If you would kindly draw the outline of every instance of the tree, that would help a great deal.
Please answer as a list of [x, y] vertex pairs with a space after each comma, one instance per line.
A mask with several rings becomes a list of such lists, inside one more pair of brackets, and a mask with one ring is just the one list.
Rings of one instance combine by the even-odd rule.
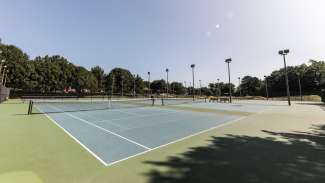
[[6, 45], [2, 44], [0, 45], [0, 49], [2, 52], [1, 56], [2, 54], [1, 60], [4, 59], [7, 66], [8, 71], [9, 70], [7, 82], [7, 86], [11, 88], [18, 89], [29, 88], [28, 82], [27, 82], [29, 77], [30, 77], [31, 70], [28, 70], [29, 64], [28, 65], [29, 56], [20, 49], [17, 47], [13, 45]]
[[104, 89], [103, 85], [104, 77], [104, 71], [100, 66], [96, 66], [92, 68], [91, 67], [91, 71], [93, 75], [94, 75], [97, 80], [98, 85], [97, 87], [100, 92], [102, 92]]
[[[218, 83], [209, 83], [209, 88], [212, 94], [214, 95], [218, 95], [222, 96], [229, 95], [229, 83], [225, 83], [222, 82]], [[230, 87], [232, 92], [236, 91], [235, 90], [235, 85], [231, 83], [230, 82]]]
[[[105, 81], [105, 88], [107, 89], [113, 87], [108, 85], [111, 85], [113, 80], [114, 80], [113, 93], [117, 93], [122, 94], [122, 90], [123, 92], [123, 94], [132, 95], [133, 89], [134, 77], [131, 73], [131, 72], [125, 69], [121, 68], [114, 68], [114, 69], [110, 71], [110, 72], [107, 77], [106, 75]], [[122, 88], [122, 84], [123, 86], [123, 91]]]
[[79, 67], [81, 66], [77, 67], [76, 66], [75, 72], [73, 86], [78, 92], [78, 93], [82, 94], [96, 91], [97, 89], [97, 85], [98, 85], [97, 81], [95, 77], [92, 73], [88, 71], [83, 67]]
[[58, 91], [63, 92], [64, 89], [72, 86], [73, 79], [74, 80], [76, 80], [72, 77], [74, 76], [75, 66], [68, 61], [68, 60], [63, 57], [58, 55], [50, 56], [46, 55], [45, 57], [37, 57], [33, 60], [31, 61], [33, 64], [35, 68], [33, 75], [33, 80], [36, 80], [37, 84], [37, 86], [33, 89], [38, 90], [42, 92], [54, 92]]
[[138, 94], [142, 94], [144, 93], [145, 85], [144, 81], [143, 80], [139, 75], [136, 75], [135, 79], [136, 87], [136, 93]]
[[171, 91], [175, 94], [180, 95], [185, 93], [185, 88], [181, 82], [172, 82], [170, 85]]
[[241, 91], [243, 95], [256, 96], [260, 94], [261, 82], [257, 77], [248, 76], [244, 76], [240, 85]]
[[153, 93], [164, 93], [166, 89], [166, 81], [163, 79], [159, 80], [154, 80], [151, 84], [151, 88]]

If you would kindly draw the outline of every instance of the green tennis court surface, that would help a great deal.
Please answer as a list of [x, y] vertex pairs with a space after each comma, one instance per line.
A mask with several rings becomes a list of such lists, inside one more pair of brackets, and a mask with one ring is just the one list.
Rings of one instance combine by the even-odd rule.
[[[46, 103], [35, 104], [41, 113], [46, 113], [48, 117], [68, 134], [102, 163], [105, 165], [110, 165], [135, 156], [158, 148], [185, 138], [205, 131], [209, 129], [214, 128], [229, 121], [238, 119], [242, 116], [230, 115], [219, 115], [208, 113], [202, 113], [190, 111], [171, 109], [167, 107], [156, 107], [148, 106], [128, 107], [128, 103], [125, 108], [121, 106], [112, 109], [102, 110], [89, 110], [69, 112], [69, 108], [74, 109], [76, 104]], [[199, 104], [194, 103], [189, 105], [195, 106]]]

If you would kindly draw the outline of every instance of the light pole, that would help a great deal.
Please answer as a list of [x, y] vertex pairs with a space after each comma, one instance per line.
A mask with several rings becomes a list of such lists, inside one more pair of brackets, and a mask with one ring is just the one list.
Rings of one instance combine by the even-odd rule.
[[134, 73], [133, 78], [134, 79], [133, 86], [133, 95], [135, 98], [136, 93], [135, 89], [136, 91], [136, 76]]
[[[1, 60], [0, 67], [0, 75], [1, 73], [3, 64], [5, 63], [5, 60]], [[0, 53], [2, 53], [1, 51]]]
[[268, 88], [267, 76], [264, 76], [265, 80], [265, 85], [266, 93], [267, 101], [269, 99]]
[[122, 74], [121, 79], [121, 95], [123, 98], [124, 95], [123, 90], [123, 86], [124, 82], [123, 84], [124, 81], [123, 80], [124, 78]]
[[113, 98], [114, 92], [114, 75], [112, 72], [112, 79], [111, 92], [111, 100]]
[[217, 82], [217, 96], [219, 97], [221, 95], [220, 84], [220, 80], [218, 77]]
[[301, 103], [303, 101], [302, 92], [301, 82], [300, 73], [297, 73], [298, 81], [299, 88], [300, 98]]
[[280, 50], [278, 53], [278, 54], [283, 56], [284, 62], [285, 75], [286, 89], [288, 101], [288, 105], [291, 106], [290, 96], [290, 92], [288, 79], [287, 70], [286, 64], [286, 60], [285, 56], [289, 53], [289, 49], [284, 49], [286, 50]]
[[150, 78], [150, 74], [152, 73], [148, 72], [148, 87], [150, 95], [151, 95], [151, 89]]
[[191, 64], [191, 66], [190, 66], [192, 69], [192, 74], [193, 88], [193, 102], [195, 99], [195, 87], [194, 80], [195, 82], [194, 77], [194, 72], [195, 64]]
[[168, 68], [164, 71], [166, 71], [167, 78], [166, 89], [166, 93], [168, 99], [168, 88], [169, 90], [168, 85], [168, 75], [169, 69]]
[[202, 95], [202, 89], [201, 80], [199, 80], [200, 86], [200, 98]]
[[[3, 84], [6, 71], [6, 67], [8, 66], [4, 66], [3, 69], [2, 73], [1, 82], [0, 84]], [[1, 72], [0, 74], [1, 76]]]
[[229, 102], [232, 103], [232, 92], [231, 94], [232, 90], [231, 92], [231, 87], [230, 83], [231, 85], [230, 76], [230, 68], [229, 64], [230, 64], [232, 60], [233, 59], [229, 58], [224, 61], [227, 63], [228, 67], [228, 77], [229, 91]]
[[7, 70], [5, 77], [5, 79], [3, 85], [4, 87], [6, 84], [7, 78], [8, 76], [9, 70]]
[[239, 95], [241, 98], [241, 79], [242, 78], [238, 77], [239, 83], [238, 87], [239, 91]]

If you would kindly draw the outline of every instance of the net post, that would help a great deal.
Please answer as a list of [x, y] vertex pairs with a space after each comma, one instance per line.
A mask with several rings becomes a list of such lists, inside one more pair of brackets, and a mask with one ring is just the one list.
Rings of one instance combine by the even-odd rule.
[[164, 105], [164, 98], [161, 98], [161, 103], [163, 107]]
[[28, 115], [31, 115], [32, 114], [33, 102], [31, 99], [29, 102], [28, 113]]

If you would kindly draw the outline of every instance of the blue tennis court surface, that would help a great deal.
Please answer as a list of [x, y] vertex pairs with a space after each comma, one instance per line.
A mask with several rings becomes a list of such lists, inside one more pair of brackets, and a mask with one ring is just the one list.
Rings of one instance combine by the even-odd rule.
[[252, 112], [252, 113], [256, 112], [260, 112], [270, 108], [270, 107], [274, 105], [270, 104], [266, 105], [267, 104], [255, 104], [236, 102], [230, 104], [228, 103], [220, 103], [212, 102], [202, 103], [198, 103], [194, 106], [190, 104], [182, 104], [177, 106], [193, 107], [198, 108], [203, 108], [221, 110], [233, 111], [248, 112]]
[[[177, 141], [181, 139], [215, 127], [229, 121], [238, 119], [242, 116], [228, 115], [224, 115], [208, 113], [202, 113], [190, 111], [185, 111], [160, 107], [138, 107], [136, 108], [115, 109], [87, 111], [52, 113], [47, 114], [53, 121], [105, 165], [110, 165], [121, 161], [145, 152], [150, 151], [164, 145]], [[52, 110], [59, 110], [52, 104], [37, 106], [41, 111]], [[204, 104], [192, 104], [192, 106], [202, 105]]]

